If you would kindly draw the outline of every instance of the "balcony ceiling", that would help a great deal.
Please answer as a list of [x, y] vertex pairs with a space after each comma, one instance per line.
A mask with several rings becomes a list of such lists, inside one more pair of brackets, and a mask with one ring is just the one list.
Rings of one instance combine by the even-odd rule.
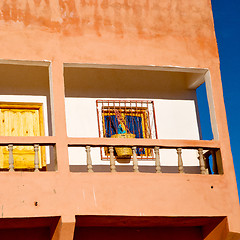
[[136, 98], [140, 96], [146, 98], [159, 98], [160, 95], [163, 98], [171, 98], [170, 93], [174, 93], [174, 97], [180, 91], [186, 91], [195, 89], [203, 83], [205, 74], [209, 70], [205, 69], [173, 67], [141, 66], [110, 65], [88, 64], [65, 64], [64, 72], [66, 96], [70, 97], [135, 97]]

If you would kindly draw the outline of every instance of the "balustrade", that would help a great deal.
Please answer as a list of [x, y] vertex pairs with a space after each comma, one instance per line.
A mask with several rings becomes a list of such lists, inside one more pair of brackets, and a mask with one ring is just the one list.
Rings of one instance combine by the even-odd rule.
[[[199, 169], [201, 174], [216, 174], [217, 172], [217, 166], [215, 150], [214, 149], [206, 150], [202, 148], [196, 148], [198, 147], [189, 150], [194, 150], [198, 153]], [[165, 148], [158, 146], [154, 147], [152, 153], [155, 153], [154, 154], [150, 160], [148, 158], [148, 161], [154, 161], [155, 163], [155, 172], [158, 173], [162, 173], [162, 168], [160, 160], [160, 148], [163, 149]], [[112, 145], [105, 149], [108, 149], [109, 154], [107, 158], [109, 161], [110, 172], [117, 172], [117, 169], [120, 164], [116, 165], [116, 158], [114, 148]], [[133, 172], [140, 172], [139, 167], [139, 161], [143, 160], [137, 153], [137, 149], [141, 146], [133, 146], [132, 149], [132, 155], [131, 159], [132, 163]], [[178, 172], [181, 173], [185, 173], [183, 160], [182, 153], [184, 149], [182, 148], [176, 147], [176, 155]], [[86, 146], [87, 158], [86, 157], [87, 171], [89, 172], [93, 172], [93, 168], [91, 156], [91, 148], [90, 146]], [[209, 160], [210, 162], [209, 157], [212, 156], [212, 162], [213, 162], [210, 167]]]
[[[55, 149], [53, 146], [56, 144], [48, 144], [42, 143], [43, 146], [49, 146], [40, 148], [40, 144], [27, 143], [23, 143], [23, 145], [19, 145], [22, 143], [15, 143], [13, 144], [6, 144], [7, 148], [1, 145], [1, 170], [5, 171], [8, 169], [9, 172], [19, 171], [32, 171], [37, 172], [42, 171], [46, 171], [46, 158], [48, 158], [49, 167], [49, 171], [56, 171], [55, 161], [50, 162], [54, 159], [55, 160]], [[8, 153], [8, 159], [6, 158], [7, 156]], [[47, 153], [45, 152], [47, 148]], [[92, 162], [90, 165], [92, 166]]]
[[[179, 173], [183, 173], [187, 172], [187, 166], [184, 166], [183, 152], [188, 150], [194, 151], [198, 153], [199, 169], [201, 174], [219, 174], [218, 163], [220, 154], [217, 155], [216, 152], [220, 149], [212, 148], [208, 149], [203, 147], [188, 147], [178, 147], [150, 146], [132, 146], [128, 144], [111, 146], [111, 142], [109, 145], [99, 145], [104, 148], [107, 156], [104, 166], [109, 165], [109, 170], [113, 173], [119, 171], [124, 171], [124, 168], [121, 168], [121, 164], [116, 156], [115, 147], [121, 148], [122, 147], [132, 148], [132, 156], [129, 156], [129, 162], [125, 162], [122, 166], [128, 166], [132, 164], [132, 171], [137, 173], [140, 172], [144, 172], [144, 167], [148, 166], [148, 167], [152, 164], [150, 173], [154, 171], [158, 173], [166, 172], [166, 160], [164, 166], [162, 166], [160, 159], [160, 155], [162, 159], [162, 150], [167, 149], [176, 149], [176, 168]], [[33, 144], [27, 143], [28, 146], [33, 146], [34, 152], [34, 157], [33, 162], [34, 164], [32, 169], [20, 169], [25, 170], [37, 172], [43, 170], [40, 165], [40, 160], [39, 158], [41, 153], [40, 148], [40, 144]], [[87, 172], [94, 172], [93, 163], [91, 153], [91, 148], [100, 146], [94, 145], [95, 146], [85, 145], [86, 157], [86, 166]], [[14, 144], [8, 144], [8, 149], [9, 159], [8, 157], [9, 165], [9, 171], [15, 171], [17, 167], [14, 167], [14, 150]], [[139, 149], [146, 149], [143, 151], [148, 152], [148, 156], [144, 158], [139, 153]], [[75, 147], [84, 147], [76, 144]], [[19, 147], [19, 144], [15, 145]], [[149, 153], [151, 154], [149, 159]]]
[[[38, 144], [34, 144], [34, 171], [37, 172], [39, 171], [39, 146]], [[9, 144], [8, 146], [9, 156], [9, 171], [15, 171], [14, 168], [14, 163], [13, 148], [13, 144]]]

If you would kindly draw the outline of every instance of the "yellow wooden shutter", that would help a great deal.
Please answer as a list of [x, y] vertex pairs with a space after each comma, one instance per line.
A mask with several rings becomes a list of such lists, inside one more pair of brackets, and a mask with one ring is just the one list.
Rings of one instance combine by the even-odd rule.
[[[12, 108], [4, 108], [0, 109], [0, 121], [1, 125], [0, 134], [3, 136], [41, 136], [40, 125], [40, 118], [39, 109], [23, 108]], [[23, 169], [27, 168], [29, 169], [34, 168], [34, 150], [33, 146], [14, 146], [13, 152], [14, 160], [14, 169]], [[0, 147], [0, 168], [8, 168], [9, 166], [8, 162], [9, 154], [7, 147]], [[39, 150], [40, 168], [46, 166], [45, 155], [45, 151], [43, 147]]]

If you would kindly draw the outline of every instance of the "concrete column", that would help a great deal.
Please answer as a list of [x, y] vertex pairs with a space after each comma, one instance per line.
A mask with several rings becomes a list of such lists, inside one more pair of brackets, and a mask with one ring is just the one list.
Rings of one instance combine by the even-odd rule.
[[62, 216], [59, 220], [59, 221], [52, 237], [52, 240], [73, 240], [75, 227], [75, 216]]
[[56, 137], [56, 145], [57, 167], [58, 172], [69, 172], [68, 146], [67, 139], [66, 119], [65, 110], [65, 92], [64, 83], [63, 62], [58, 60], [52, 62], [50, 69], [50, 84], [51, 102], [51, 106], [53, 126], [53, 133]]

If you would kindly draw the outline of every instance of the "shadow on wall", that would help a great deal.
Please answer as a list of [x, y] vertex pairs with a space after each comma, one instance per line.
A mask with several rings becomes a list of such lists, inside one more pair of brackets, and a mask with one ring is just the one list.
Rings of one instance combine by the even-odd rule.
[[144, 70], [120, 69], [84, 68], [64, 67], [65, 91], [65, 97], [79, 97], [102, 98], [135, 98], [158, 99], [192, 100], [196, 100], [195, 90], [187, 89], [187, 78], [186, 73]]
[[[200, 167], [198, 166], [184, 166], [184, 171], [185, 173], [196, 174], [200, 174]], [[110, 172], [110, 166], [108, 165], [93, 165], [93, 171], [96, 172]], [[178, 167], [176, 166], [161, 166], [161, 169], [162, 173], [178, 173]], [[73, 172], [87, 172], [87, 166], [79, 165], [70, 165], [70, 171]], [[156, 167], [154, 166], [138, 166], [140, 172], [149, 173], [156, 173]], [[119, 172], [133, 172], [133, 166], [123, 166], [117, 165], [116, 167], [116, 171]]]
[[42, 96], [46, 98], [47, 104], [48, 126], [48, 135], [52, 135], [51, 109], [50, 99], [49, 80], [49, 71], [48, 67], [44, 66], [21, 65], [7, 64], [0, 64], [0, 82], [1, 86], [0, 91], [0, 95], [6, 95], [10, 96], [6, 99], [11, 99], [10, 95], [11, 96], [15, 95], [14, 96], [12, 101], [24, 102], [24, 96], [28, 96], [30, 100], [32, 95], [32, 102], [34, 102], [35, 96]]

